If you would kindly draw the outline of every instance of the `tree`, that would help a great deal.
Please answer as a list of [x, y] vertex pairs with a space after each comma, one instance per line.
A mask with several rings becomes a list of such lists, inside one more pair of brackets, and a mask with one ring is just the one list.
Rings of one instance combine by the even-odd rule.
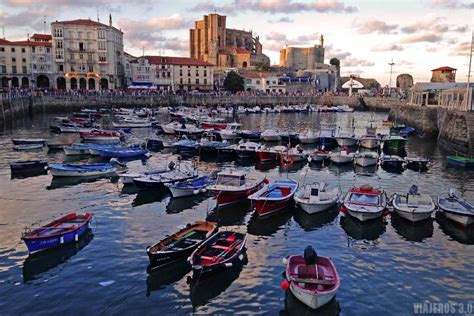
[[242, 77], [234, 71], [230, 71], [227, 75], [224, 81], [223, 86], [225, 90], [235, 93], [236, 92], [245, 90], [244, 89], [244, 81], [243, 77]]
[[332, 65], [336, 66], [338, 69], [340, 65], [340, 61], [339, 59], [334, 57], [335, 58], [331, 58], [329, 62]]

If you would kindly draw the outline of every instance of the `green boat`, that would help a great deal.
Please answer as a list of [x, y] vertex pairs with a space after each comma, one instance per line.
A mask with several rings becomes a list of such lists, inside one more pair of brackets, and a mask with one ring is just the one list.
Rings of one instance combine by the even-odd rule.
[[448, 156], [447, 159], [448, 159], [448, 163], [455, 166], [466, 168], [474, 168], [474, 158], [465, 157], [461, 156]]
[[397, 150], [401, 150], [405, 148], [405, 145], [407, 140], [403, 137], [396, 135], [389, 135], [384, 141], [384, 148], [386, 149]]

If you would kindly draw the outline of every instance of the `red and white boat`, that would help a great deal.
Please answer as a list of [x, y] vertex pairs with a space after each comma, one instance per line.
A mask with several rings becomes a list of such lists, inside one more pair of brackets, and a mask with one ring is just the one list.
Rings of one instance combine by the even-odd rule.
[[346, 212], [350, 215], [363, 222], [381, 217], [387, 208], [387, 200], [386, 193], [381, 189], [376, 189], [368, 185], [364, 185], [360, 187], [353, 187], [345, 196], [343, 204], [340, 209], [341, 212]]
[[287, 147], [283, 146], [279, 145], [281, 146], [275, 146], [270, 148], [266, 147], [262, 148], [256, 150], [256, 155], [260, 162], [264, 162], [275, 161], [278, 159], [280, 154], [287, 150]]
[[226, 206], [246, 200], [247, 197], [261, 188], [268, 182], [264, 176], [253, 173], [248, 173], [242, 170], [228, 169], [218, 172], [216, 184], [208, 186], [208, 190], [212, 192], [216, 195], [216, 202], [218, 207]]
[[309, 307], [315, 309], [322, 307], [331, 301], [335, 296], [340, 286], [340, 279], [335, 266], [329, 257], [318, 256], [312, 247], [307, 246], [303, 256], [295, 255], [282, 260], [286, 266], [286, 280], [282, 282], [282, 288], [286, 290], [289, 288], [296, 298]]
[[227, 123], [223, 122], [206, 121], [202, 121], [201, 124], [201, 128], [206, 129], [214, 129], [219, 130], [224, 129], [227, 127]]
[[81, 132], [80, 135], [82, 139], [86, 142], [103, 143], [116, 143], [120, 142], [121, 134], [120, 132], [116, 131], [105, 131], [93, 130], [95, 131], [87, 132]]
[[257, 213], [261, 218], [277, 212], [287, 207], [292, 200], [295, 193], [298, 188], [298, 182], [291, 179], [279, 179], [271, 183], [266, 185], [258, 191], [248, 197], [250, 200]]
[[307, 154], [305, 153], [300, 145], [297, 145], [296, 147], [288, 149], [288, 150], [280, 154], [280, 165], [282, 166], [286, 166], [291, 165], [296, 162], [300, 162], [305, 160], [306, 158], [307, 160]]

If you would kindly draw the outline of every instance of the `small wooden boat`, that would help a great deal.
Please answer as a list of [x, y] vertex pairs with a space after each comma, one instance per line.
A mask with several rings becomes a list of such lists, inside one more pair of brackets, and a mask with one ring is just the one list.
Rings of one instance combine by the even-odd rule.
[[233, 148], [236, 155], [239, 159], [252, 159], [256, 158], [256, 150], [262, 147], [262, 145], [258, 143], [247, 141], [249, 142], [242, 142], [238, 144], [231, 146]]
[[295, 147], [290, 149], [288, 149], [280, 154], [280, 165], [283, 166], [290, 165], [296, 162], [300, 162], [306, 160], [307, 158], [307, 154], [299, 144]]
[[308, 159], [309, 162], [316, 162], [314, 163], [322, 162], [330, 157], [330, 152], [323, 149], [317, 149], [309, 154]]
[[105, 144], [106, 143], [111, 143], [115, 144], [120, 142], [122, 136], [120, 132], [116, 131], [106, 131], [94, 130], [96, 131], [88, 132], [81, 132], [80, 135], [84, 142], [99, 143]]
[[103, 176], [115, 174], [117, 170], [111, 163], [97, 163], [95, 164], [85, 164], [81, 165], [75, 164], [49, 164], [48, 166], [50, 173], [53, 177], [90, 177]]
[[461, 156], [447, 156], [448, 164], [459, 167], [464, 168], [474, 168], [474, 158], [465, 157]]
[[321, 145], [323, 145], [327, 147], [330, 147], [334, 145], [335, 141], [335, 129], [321, 129], [319, 133], [320, 138], [319, 138]]
[[98, 150], [101, 157], [114, 158], [127, 158], [144, 156], [148, 154], [150, 152], [146, 149], [143, 149], [135, 147], [113, 147], [109, 148], [103, 148]]
[[60, 133], [76, 133], [87, 132], [91, 132], [96, 128], [89, 127], [85, 127], [81, 125], [77, 124], [65, 124], [63, 125], [58, 127]]
[[278, 179], [266, 185], [258, 191], [248, 197], [259, 216], [262, 217], [270, 215], [279, 211], [287, 207], [292, 200], [295, 193], [298, 188], [298, 182], [291, 179]]
[[353, 187], [346, 195], [343, 204], [340, 209], [341, 212], [347, 212], [351, 216], [362, 222], [378, 218], [382, 216], [387, 207], [387, 200], [385, 192], [380, 189], [376, 189], [368, 185], [364, 185], [360, 187]]
[[194, 178], [197, 176], [192, 172], [183, 172], [176, 170], [172, 170], [166, 172], [148, 175], [137, 177], [139, 178], [133, 178], [133, 182], [138, 189], [160, 189], [165, 188], [165, 184], [171, 184], [177, 182], [189, 180]]
[[355, 136], [354, 132], [339, 132], [336, 136], [335, 138], [338, 145], [342, 147], [347, 146], [354, 146], [357, 144], [357, 140], [355, 137]]
[[65, 146], [66, 147], [70, 146], [74, 143], [52, 143], [48, 142], [47, 145], [48, 149], [52, 151], [55, 150], [63, 150]]
[[215, 273], [232, 267], [237, 261], [242, 261], [244, 258], [244, 253], [247, 235], [241, 233], [229, 231], [222, 231], [216, 233], [201, 244], [191, 255], [188, 260], [192, 267], [193, 273], [201, 276], [205, 274]]
[[446, 197], [438, 197], [438, 203], [439, 211], [447, 218], [464, 226], [470, 225], [474, 223], [474, 208], [469, 202], [464, 199], [457, 197], [455, 193], [454, 189], [450, 189], [449, 195]]
[[196, 248], [211, 236], [217, 232], [217, 224], [213, 222], [196, 221], [194, 224], [187, 224], [185, 227], [174, 234], [169, 236], [152, 246], [148, 246], [146, 250], [152, 267], [163, 267], [175, 263], [179, 260], [186, 260]]
[[339, 188], [327, 189], [327, 186], [325, 182], [315, 182], [312, 184], [307, 184], [297, 191], [294, 198], [297, 204], [308, 214], [312, 214], [324, 211], [328, 209], [336, 204], [340, 198], [341, 192]]
[[170, 190], [172, 195], [174, 198], [191, 196], [196, 195], [207, 192], [207, 187], [211, 184], [215, 183], [215, 178], [213, 180], [206, 176], [202, 176], [197, 178], [178, 182], [167, 185]]
[[46, 170], [48, 164], [47, 161], [41, 160], [30, 160], [28, 161], [19, 161], [13, 162], [10, 164], [10, 168], [12, 173], [29, 172], [39, 171], [44, 170]]
[[362, 152], [356, 153], [354, 157], [355, 163], [357, 165], [358, 165], [362, 167], [366, 167], [370, 166], [377, 165], [379, 156], [378, 153], [374, 152], [370, 152], [366, 151], [368, 152]]
[[34, 150], [41, 149], [43, 148], [43, 144], [19, 144], [14, 146], [13, 149], [19, 151], [23, 151]]
[[264, 147], [262, 147], [256, 150], [256, 155], [260, 162], [277, 161], [278, 158], [281, 153], [287, 150], [287, 146], [275, 146], [270, 148]]
[[380, 159], [380, 162], [383, 167], [389, 168], [393, 168], [402, 169], [404, 165], [405, 161], [404, 159], [397, 155], [382, 155]]
[[78, 241], [80, 236], [87, 231], [89, 222], [90, 222], [93, 216], [91, 213], [80, 214], [70, 213], [50, 223], [36, 229], [25, 231], [22, 235], [21, 239], [25, 242], [30, 254], [32, 254], [57, 247], [71, 242]]
[[39, 138], [13, 138], [12, 141], [14, 145], [18, 145], [35, 144], [40, 144], [43, 146], [45, 145], [46, 141], [45, 139]]
[[393, 198], [392, 204], [396, 213], [401, 217], [412, 222], [416, 222], [424, 220], [430, 218], [436, 207], [431, 197], [427, 194], [419, 194], [418, 189], [414, 184], [407, 194], [396, 193]]
[[376, 127], [373, 127], [371, 122], [371, 125], [366, 127], [366, 133], [359, 138], [359, 143], [361, 147], [369, 149], [374, 149], [379, 147], [380, 139], [378, 135], [377, 137], [376, 131]]
[[309, 307], [313, 309], [319, 308], [327, 304], [335, 297], [336, 293], [340, 286], [340, 279], [335, 266], [329, 257], [318, 256], [312, 247], [308, 246], [305, 250], [304, 255], [294, 255], [282, 260], [286, 266], [285, 272], [286, 276], [286, 280], [282, 282], [282, 286], [285, 290], [289, 288], [296, 298]]
[[341, 165], [346, 164], [353, 162], [355, 154], [348, 151], [348, 148], [343, 149], [345, 150], [340, 151], [332, 152], [329, 156], [330, 161], [335, 164], [337, 165]]
[[212, 193], [216, 195], [216, 202], [218, 207], [223, 207], [246, 200], [248, 196], [262, 188], [267, 181], [265, 176], [254, 173], [247, 174], [244, 170], [228, 169], [218, 172], [216, 184], [208, 186], [208, 188]]

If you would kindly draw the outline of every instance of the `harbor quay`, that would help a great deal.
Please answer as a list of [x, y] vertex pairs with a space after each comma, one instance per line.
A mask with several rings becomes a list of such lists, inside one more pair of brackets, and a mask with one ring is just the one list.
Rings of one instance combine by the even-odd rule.
[[440, 107], [410, 105], [405, 100], [396, 98], [319, 95], [280, 96], [268, 95], [230, 95], [226, 96], [218, 95], [171, 95], [131, 95], [127, 94], [119, 95], [98, 95], [59, 94], [57, 95], [33, 95], [10, 97], [3, 95], [1, 100], [0, 126], [8, 125], [14, 119], [41, 113], [70, 112], [86, 108], [124, 108], [147, 107], [151, 108], [170, 107], [181, 105], [192, 107], [203, 106], [211, 108], [219, 106], [228, 107], [242, 106], [247, 107], [259, 106], [263, 108], [288, 105], [315, 104], [325, 106], [339, 106], [346, 105], [360, 111], [375, 111], [388, 112], [391, 120], [398, 123], [402, 123], [417, 129], [419, 135], [426, 137], [436, 137], [441, 148], [449, 153], [470, 156], [474, 155], [474, 112], [447, 109]]

